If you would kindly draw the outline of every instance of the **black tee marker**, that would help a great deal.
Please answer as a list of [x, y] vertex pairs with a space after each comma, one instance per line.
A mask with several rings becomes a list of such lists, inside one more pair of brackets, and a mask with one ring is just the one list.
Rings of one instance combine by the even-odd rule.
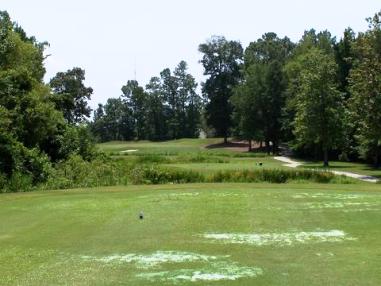
[[139, 217], [140, 220], [143, 220], [144, 219], [144, 215], [143, 212], [140, 212]]

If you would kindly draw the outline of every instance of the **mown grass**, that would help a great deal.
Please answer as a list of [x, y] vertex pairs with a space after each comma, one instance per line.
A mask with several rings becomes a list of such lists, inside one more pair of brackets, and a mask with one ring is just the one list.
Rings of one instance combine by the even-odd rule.
[[[0, 195], [0, 285], [185, 285], [381, 285], [381, 277], [381, 191], [378, 185], [350, 185], [294, 184], [283, 185], [263, 184], [202, 184], [118, 187], [68, 190], [64, 191], [6, 194]], [[199, 282], [147, 281], [136, 276], [143, 273], [184, 269], [198, 270], [208, 268], [210, 264], [202, 262], [164, 263], [149, 269], [143, 269], [132, 263], [115, 262], [111, 263], [83, 259], [82, 256], [103, 257], [120, 254], [149, 254], [158, 251], [184, 251], [206, 255], [229, 256], [224, 259], [249, 267], [260, 267], [264, 274], [257, 277], [239, 279], [235, 281]], [[244, 244], [234, 244], [212, 243], [202, 238], [200, 234], [217, 232], [228, 233], [276, 233], [302, 231], [322, 231], [340, 229], [355, 240], [284, 246], [256, 246]], [[340, 204], [344, 202], [349, 204], [339, 207], [330, 207], [332, 203]], [[144, 220], [139, 220], [138, 215], [142, 210], [145, 216]], [[311, 208], [312, 205], [329, 207]]]
[[181, 153], [190, 153], [197, 152], [204, 147], [208, 145], [220, 142], [221, 139], [183, 139], [160, 142], [142, 141], [130, 141], [126, 142], [122, 141], [116, 141], [99, 144], [98, 145], [99, 148], [104, 151], [116, 155], [123, 151], [130, 150], [137, 150], [137, 152], [133, 152], [134, 155], [147, 154], [174, 155]]

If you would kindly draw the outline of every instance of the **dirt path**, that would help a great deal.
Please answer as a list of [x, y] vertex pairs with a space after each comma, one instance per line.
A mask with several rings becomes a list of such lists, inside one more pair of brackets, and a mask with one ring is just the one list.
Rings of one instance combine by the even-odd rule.
[[[379, 181], [376, 177], [358, 174], [350, 172], [340, 171], [331, 170], [329, 171], [333, 173], [336, 175], [341, 175], [353, 178], [364, 181], [373, 183], [377, 183]], [[295, 161], [288, 157], [282, 156], [276, 156], [278, 157], [274, 157], [274, 159], [285, 163], [283, 166], [294, 168], [303, 165], [303, 162], [299, 162]]]

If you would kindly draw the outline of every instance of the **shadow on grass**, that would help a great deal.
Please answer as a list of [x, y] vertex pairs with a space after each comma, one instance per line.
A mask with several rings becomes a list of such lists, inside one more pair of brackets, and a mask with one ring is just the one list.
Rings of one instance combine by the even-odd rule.
[[243, 148], [248, 149], [249, 145], [248, 143], [242, 142], [226, 142], [228, 143], [221, 142], [223, 143], [218, 143], [205, 146], [206, 149], [210, 149], [225, 148]]

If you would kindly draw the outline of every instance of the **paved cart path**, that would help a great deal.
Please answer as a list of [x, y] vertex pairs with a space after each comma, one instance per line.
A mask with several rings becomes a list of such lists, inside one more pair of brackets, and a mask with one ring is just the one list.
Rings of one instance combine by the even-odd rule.
[[[379, 181], [376, 177], [358, 174], [350, 172], [343, 171], [329, 170], [331, 172], [337, 175], [341, 175], [357, 179], [364, 181], [373, 183], [377, 183]], [[287, 167], [295, 168], [304, 164], [303, 162], [295, 161], [288, 157], [284, 156], [275, 156], [274, 159], [285, 163], [287, 163], [283, 165]]]

